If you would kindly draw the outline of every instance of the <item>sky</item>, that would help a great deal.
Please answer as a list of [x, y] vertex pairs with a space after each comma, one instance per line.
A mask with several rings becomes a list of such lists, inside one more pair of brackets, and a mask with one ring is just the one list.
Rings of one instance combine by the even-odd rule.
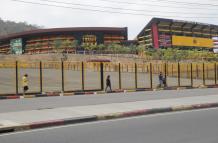
[[191, 0], [137, 0], [78, 0], [1, 0], [0, 7], [0, 18], [4, 20], [8, 20], [18, 22], [26, 22], [29, 24], [33, 24], [41, 26], [44, 28], [73, 27], [128, 27], [128, 34], [130, 40], [134, 39], [137, 35], [153, 17], [166, 18], [190, 21], [213, 24], [218, 25], [218, 16], [217, 12], [218, 6], [218, 0]]

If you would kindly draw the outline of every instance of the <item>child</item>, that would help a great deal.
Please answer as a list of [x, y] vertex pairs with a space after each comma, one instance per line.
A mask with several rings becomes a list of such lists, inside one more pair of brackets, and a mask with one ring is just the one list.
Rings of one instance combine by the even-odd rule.
[[28, 85], [28, 75], [26, 73], [22, 78], [23, 91], [23, 95], [25, 95], [25, 94], [29, 88]]

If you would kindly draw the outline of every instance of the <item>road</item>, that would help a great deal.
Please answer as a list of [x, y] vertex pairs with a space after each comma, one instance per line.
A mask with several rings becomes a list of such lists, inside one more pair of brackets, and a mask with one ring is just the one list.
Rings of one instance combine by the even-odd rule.
[[176, 91], [178, 90], [174, 90], [154, 91], [156, 92], [150, 91], [145, 92], [125, 93], [108, 94], [96, 95], [87, 95], [89, 96], [83, 95], [70, 96], [60, 97], [47, 97], [39, 98], [25, 99], [5, 100], [1, 100], [0, 103], [0, 113], [12, 112], [21, 111], [32, 110], [43, 109], [52, 108], [65, 107], [74, 106], [93, 105], [102, 104], [113, 103], [117, 103], [130, 102], [139, 101], [150, 100], [161, 99], [176, 98], [187, 97], [196, 96], [209, 95], [213, 95], [218, 93], [218, 89], [213, 88], [215, 89], [200, 89], [182, 90]]
[[0, 135], [0, 142], [3, 143], [134, 143], [142, 143], [146, 142], [151, 143], [217, 143], [218, 137], [217, 135], [218, 131], [218, 108], [214, 109], [200, 110], [195, 111], [183, 112], [168, 113], [156, 115], [138, 117], [104, 121], [100, 122], [94, 122], [83, 124], [72, 125], [68, 126], [64, 126], [52, 128], [48, 128], [37, 130], [33, 130], [24, 132], [20, 132], [9, 134], [4, 134]]

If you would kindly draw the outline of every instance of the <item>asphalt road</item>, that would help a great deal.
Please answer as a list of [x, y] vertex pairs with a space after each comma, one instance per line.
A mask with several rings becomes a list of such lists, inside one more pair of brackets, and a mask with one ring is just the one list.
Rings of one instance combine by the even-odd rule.
[[0, 100], [0, 113], [10, 112], [21, 111], [30, 110], [41, 109], [52, 108], [63, 107], [76, 106], [91, 105], [102, 104], [113, 103], [132, 102], [136, 101], [153, 100], [158, 99], [177, 98], [195, 96], [209, 95], [213, 95], [218, 93], [218, 89], [213, 88], [215, 89], [202, 89], [180, 90], [178, 91], [174, 90], [157, 91], [153, 92], [153, 91], [130, 93], [119, 93], [113, 94], [91, 95], [83, 95], [59, 97], [49, 97], [37, 98], [27, 99], [5, 100]]
[[24, 132], [19, 132], [11, 134], [0, 135], [0, 142], [3, 143], [146, 143], [144, 142], [153, 143], [217, 143], [218, 137], [217, 135], [218, 131], [218, 108], [214, 109], [184, 112], [168, 113], [156, 115], [136, 117], [134, 118], [128, 118], [116, 120], [111, 120], [99, 122], [93, 122], [86, 124], [79, 124], [75, 125], [58, 127], [54, 128], [48, 128], [39, 130], [35, 130]]

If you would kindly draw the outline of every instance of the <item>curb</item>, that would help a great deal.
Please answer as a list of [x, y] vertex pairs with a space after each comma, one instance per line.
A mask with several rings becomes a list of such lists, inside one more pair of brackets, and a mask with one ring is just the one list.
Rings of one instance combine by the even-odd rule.
[[96, 115], [79, 118], [71, 118], [60, 120], [54, 120], [42, 122], [37, 122], [26, 125], [23, 125], [11, 127], [0, 128], [0, 134], [5, 133], [20, 131], [43, 128], [50, 127], [67, 125], [72, 124], [84, 123], [89, 122], [105, 120], [109, 120], [114, 119], [131, 117], [136, 116], [148, 115], [152, 114], [163, 113], [174, 112], [191, 110], [204, 109], [209, 108], [213, 108], [218, 107], [218, 102], [216, 103], [207, 103], [201, 104], [187, 105], [183, 105], [171, 107], [161, 108], [145, 109], [132, 111], [128, 112], [115, 113], [102, 115]]

